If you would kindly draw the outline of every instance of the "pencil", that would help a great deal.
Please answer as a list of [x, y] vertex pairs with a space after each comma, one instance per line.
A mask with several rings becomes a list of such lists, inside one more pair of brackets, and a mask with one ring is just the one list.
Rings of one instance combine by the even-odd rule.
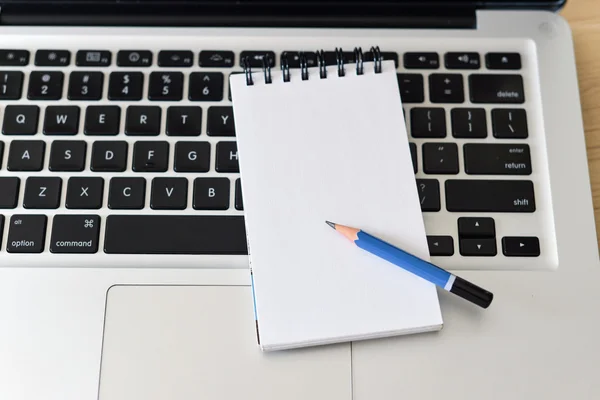
[[487, 308], [491, 304], [494, 294], [439, 267], [431, 263], [421, 259], [384, 241], [373, 236], [359, 229], [338, 224], [328, 221], [324, 221], [331, 227], [361, 248], [438, 286], [483, 308]]

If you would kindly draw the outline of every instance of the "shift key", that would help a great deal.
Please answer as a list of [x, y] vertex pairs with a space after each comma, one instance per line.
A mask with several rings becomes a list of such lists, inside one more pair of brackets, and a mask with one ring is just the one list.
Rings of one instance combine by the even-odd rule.
[[530, 180], [446, 180], [445, 184], [446, 204], [447, 210], [451, 212], [533, 212], [536, 210], [533, 184]]
[[7, 243], [7, 251], [11, 253], [40, 253], [44, 250], [47, 219], [46, 215], [13, 215], [11, 218]]

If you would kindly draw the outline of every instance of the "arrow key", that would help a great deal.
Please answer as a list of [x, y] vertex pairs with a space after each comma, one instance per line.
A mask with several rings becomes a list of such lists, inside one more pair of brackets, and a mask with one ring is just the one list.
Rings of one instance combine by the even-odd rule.
[[427, 236], [427, 240], [430, 254], [432, 256], [452, 256], [454, 253], [454, 242], [452, 236]]
[[477, 218], [479, 217], [462, 217], [458, 219], [458, 231], [460, 237], [495, 237], [495, 224], [493, 218], [487, 217]]
[[494, 256], [497, 254], [496, 243], [495, 239], [486, 238], [484, 239], [476, 239], [471, 238], [467, 239], [460, 239], [460, 251], [461, 255], [466, 256]]
[[503, 254], [508, 257], [536, 257], [540, 255], [540, 248], [539, 239], [536, 237], [503, 237], [502, 240]]

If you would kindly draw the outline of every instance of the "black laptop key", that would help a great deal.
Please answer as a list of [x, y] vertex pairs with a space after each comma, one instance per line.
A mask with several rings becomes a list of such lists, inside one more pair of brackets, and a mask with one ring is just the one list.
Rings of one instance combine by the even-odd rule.
[[224, 77], [222, 73], [218, 72], [197, 72], [190, 74], [189, 87], [189, 94], [188, 96], [190, 101], [220, 101], [223, 99], [224, 81]]
[[207, 126], [207, 134], [210, 136], [235, 136], [235, 129], [233, 111], [233, 107], [229, 106], [213, 106], [208, 109]]
[[185, 178], [153, 178], [152, 183], [150, 206], [152, 209], [165, 210], [182, 210], [187, 207], [188, 189], [188, 180]]
[[35, 59], [34, 62], [36, 66], [68, 66], [70, 63], [71, 53], [66, 50], [38, 50], [35, 55]]
[[193, 55], [192, 51], [177, 50], [175, 51], [160, 51], [158, 55], [158, 66], [163, 67], [191, 67], [193, 64]]
[[32, 135], [38, 132], [39, 107], [32, 105], [9, 105], [5, 107], [2, 133], [6, 135]]
[[446, 123], [445, 110], [442, 108], [413, 108], [411, 111], [411, 135], [415, 138], [442, 138], [446, 137]]
[[245, 226], [243, 216], [209, 216], [187, 215], [112, 215], [107, 217], [104, 251], [110, 254], [205, 254], [228, 255], [247, 255], [247, 248]]
[[79, 118], [80, 110], [78, 106], [48, 106], [45, 112], [43, 133], [47, 135], [74, 135], [78, 133], [79, 127]]
[[59, 100], [62, 96], [64, 75], [63, 72], [55, 71], [33, 71], [29, 76], [28, 99], [33, 100]]
[[125, 171], [127, 164], [127, 158], [128, 144], [124, 141], [98, 141], [93, 144], [92, 151], [91, 170], [95, 172], [120, 172]]
[[[231, 84], [229, 84], [228, 87], [228, 98], [231, 102], [232, 101], [231, 86]], [[238, 74], [242, 74], [245, 72], [241, 71], [234, 71], [229, 74], [229, 78], [230, 80], [231, 76]]]
[[169, 143], [165, 141], [141, 141], [135, 143], [133, 154], [133, 171], [138, 172], [164, 172], [168, 170], [169, 150]]
[[459, 240], [460, 252], [462, 256], [469, 256], [488, 257], [497, 255], [496, 240], [493, 238], [462, 238]]
[[30, 177], [26, 179], [23, 207], [27, 209], [58, 209], [60, 202], [62, 183], [62, 179], [58, 177]]
[[22, 141], [12, 141], [10, 145], [7, 167], [9, 171], [39, 171], [42, 169], [44, 162], [45, 142], [41, 141]]
[[458, 174], [459, 170], [458, 151], [458, 147], [456, 143], [426, 143], [422, 145], [423, 163], [423, 171], [427, 174]]
[[486, 111], [482, 108], [456, 108], [451, 110], [452, 128], [453, 136], [457, 138], [483, 138], [487, 137]]
[[473, 52], [450, 52], [445, 54], [445, 67], [448, 69], [480, 69], [480, 54]]
[[241, 185], [241, 179], [238, 178], [235, 183], [235, 206], [236, 210], [240, 210], [241, 212], [244, 208], [243, 207], [243, 197]]
[[100, 228], [100, 217], [97, 215], [56, 215], [53, 219], [53, 225], [51, 233], [50, 250], [52, 253], [87, 254], [92, 254], [97, 253]]
[[24, 74], [19, 71], [2, 71], [0, 74], [0, 100], [16, 100], [21, 98], [22, 94], [22, 89]]
[[[398, 53], [394, 52], [387, 52], [382, 51], [380, 54], [382, 61], [394, 60], [395, 66], [397, 68], [399, 64], [399, 58]], [[366, 61], [373, 61], [373, 53], [370, 51], [366, 51], [363, 58]]]
[[85, 166], [86, 150], [87, 145], [85, 141], [53, 141], [51, 146], [49, 166], [49, 170], [54, 172], [61, 171], [83, 171]]
[[10, 50], [2, 49], [0, 52], [0, 66], [23, 66], [28, 65], [30, 56], [30, 52], [26, 50], [16, 50], [8, 49]]
[[2, 168], [2, 164], [4, 156], [4, 142], [0, 141], [0, 169]]
[[282, 65], [284, 58], [288, 63], [289, 68], [300, 68], [300, 64], [301, 54], [303, 54], [306, 60], [307, 67], [317, 67], [317, 60], [316, 53], [311, 51], [302, 52], [294, 51], [284, 51], [281, 55]]
[[111, 178], [110, 183], [108, 201], [108, 207], [111, 209], [140, 209], [144, 208], [145, 200], [146, 180], [143, 178]]
[[0, 209], [12, 209], [17, 207], [18, 201], [19, 192], [20, 186], [20, 179], [16, 177], [0, 177]]
[[463, 77], [459, 74], [431, 74], [429, 77], [429, 81], [430, 101], [433, 103], [463, 103], [464, 101]]
[[4, 216], [0, 214], [0, 250], [2, 249], [1, 245], [2, 245], [3, 236], [4, 224]]
[[152, 65], [152, 52], [145, 50], [122, 50], [117, 53], [117, 65], [123, 67], [148, 67]]
[[259, 68], [263, 66], [263, 58], [267, 55], [270, 59], [270, 66], [273, 67], [275, 66], [275, 53], [272, 51], [252, 51], [242, 51], [240, 57], [240, 66], [244, 67], [247, 58], [252, 68]]
[[439, 56], [437, 53], [429, 52], [408, 52], [410, 53], [405, 53], [403, 59], [405, 68], [410, 69], [435, 69], [439, 68]]
[[417, 151], [416, 144], [414, 143], [409, 143], [410, 152], [411, 154], [411, 158], [413, 166], [413, 170], [415, 174], [418, 172], [418, 168]]
[[403, 103], [422, 103], [424, 100], [424, 87], [423, 76], [420, 74], [397, 74], [398, 81], [401, 98]]
[[118, 101], [133, 101], [142, 100], [144, 76], [142, 72], [112, 72], [109, 79], [108, 98], [109, 100]]
[[430, 256], [452, 256], [454, 253], [454, 241], [452, 237], [453, 236], [429, 235], [428, 234], [427, 239]]
[[523, 139], [528, 137], [528, 131], [526, 111], [523, 109], [493, 109], [491, 113], [492, 117], [492, 126], [494, 137], [499, 138]]
[[68, 100], [90, 100], [88, 101], [99, 100], [102, 98], [103, 91], [104, 75], [102, 72], [87, 72], [77, 71], [75, 72], [71, 72], [69, 80], [68, 95]]
[[518, 70], [521, 69], [521, 58], [519, 53], [486, 53], [486, 65], [488, 69]]
[[65, 206], [69, 209], [99, 209], [102, 207], [104, 186], [104, 179], [100, 177], [71, 177], [68, 182]]
[[177, 172], [208, 172], [210, 168], [210, 143], [206, 142], [178, 142], [175, 146], [175, 153], [174, 170]]
[[446, 180], [445, 184], [446, 202], [447, 211], [456, 212], [533, 212], [536, 210], [533, 183], [527, 180]]
[[120, 125], [121, 109], [117, 106], [88, 106], [86, 110], [86, 115], [84, 127], [84, 133], [87, 135], [116, 135], [119, 133]]
[[[337, 53], [334, 51], [325, 51], [324, 54], [324, 58], [326, 65], [336, 65], [337, 63]], [[342, 59], [345, 65], [346, 64], [353, 63], [354, 61], [354, 52], [350, 51], [342, 51]]]
[[216, 148], [216, 172], [239, 172], [238, 154], [236, 142], [218, 142]]
[[489, 74], [474, 74], [469, 76], [470, 100], [474, 103], [515, 103], [520, 104], [524, 103], [525, 99], [523, 83], [523, 79], [520, 75], [502, 74], [495, 75]]
[[75, 62], [77, 66], [88, 67], [103, 67], [110, 66], [112, 59], [112, 55], [110, 51], [100, 50], [79, 50], [76, 54]]
[[201, 134], [202, 122], [202, 108], [197, 106], [172, 106], [167, 109], [166, 134], [169, 136], [198, 136]]
[[536, 257], [540, 255], [540, 245], [538, 237], [503, 237], [502, 240], [503, 255], [509, 257]]
[[483, 237], [488, 237], [492, 238], [495, 237], [495, 223], [493, 218], [487, 217], [462, 217], [458, 219], [458, 231], [460, 237], [474, 237], [478, 238]]
[[179, 72], [152, 72], [150, 75], [148, 99], [152, 101], [178, 101], [182, 99], [183, 89], [183, 73]]
[[473, 144], [465, 144], [463, 148], [465, 167], [465, 173], [470, 174], [507, 175], [530, 175], [532, 171], [530, 152], [530, 147], [526, 144], [493, 144], [481, 143]]
[[230, 194], [230, 181], [226, 178], [196, 178], [194, 181], [193, 204], [193, 208], [197, 210], [226, 210], [229, 208]]
[[234, 61], [235, 57], [233, 51], [215, 50], [205, 50], [200, 52], [199, 57], [199, 66], [204, 67], [224, 67], [229, 68], [234, 66]]
[[158, 106], [129, 106], [126, 113], [125, 130], [125, 134], [129, 136], [156, 136], [160, 133], [161, 119], [161, 108]]
[[422, 211], [431, 211], [435, 212], [440, 211], [441, 207], [440, 196], [440, 192], [439, 181], [435, 179], [417, 179], [416, 181], [419, 198], [420, 203]]
[[44, 215], [13, 215], [10, 220], [8, 237], [6, 249], [11, 253], [40, 253], [44, 251], [46, 233], [47, 217]]

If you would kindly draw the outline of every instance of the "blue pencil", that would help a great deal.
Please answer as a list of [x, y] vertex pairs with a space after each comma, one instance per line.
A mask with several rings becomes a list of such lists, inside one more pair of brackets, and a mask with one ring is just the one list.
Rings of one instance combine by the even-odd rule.
[[327, 224], [353, 242], [359, 247], [438, 286], [471, 302], [483, 308], [487, 308], [491, 304], [494, 294], [449, 272], [431, 263], [421, 259], [365, 232], [359, 229], [354, 228], [326, 221]]

